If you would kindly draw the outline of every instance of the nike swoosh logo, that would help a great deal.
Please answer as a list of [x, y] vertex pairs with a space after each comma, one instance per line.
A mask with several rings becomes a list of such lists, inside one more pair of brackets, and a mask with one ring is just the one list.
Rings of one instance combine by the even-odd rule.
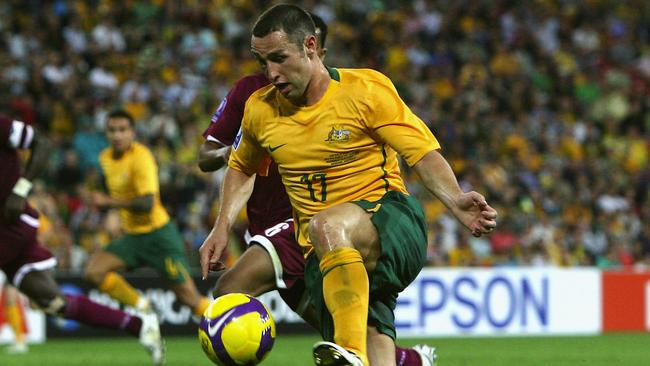
[[236, 309], [232, 309], [229, 311], [220, 317], [222, 318], [213, 325], [209, 323], [208, 326], [208, 333], [210, 337], [213, 337], [222, 326], [228, 319], [230, 316], [235, 310]]
[[275, 147], [273, 147], [269, 145], [268, 150], [269, 148], [270, 152], [273, 152], [282, 147], [286, 145], [286, 143], [284, 144], [282, 144]]

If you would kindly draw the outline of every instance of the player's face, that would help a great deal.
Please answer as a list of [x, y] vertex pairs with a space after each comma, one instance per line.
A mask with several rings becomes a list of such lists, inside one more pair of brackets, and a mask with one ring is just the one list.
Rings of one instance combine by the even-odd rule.
[[106, 129], [107, 137], [112, 147], [115, 152], [121, 153], [127, 150], [131, 145], [135, 137], [135, 132], [128, 119], [119, 117], [121, 118], [108, 118]]
[[296, 104], [301, 104], [304, 100], [304, 96], [312, 76], [313, 62], [317, 55], [317, 48], [315, 36], [308, 37], [304, 44], [300, 46], [290, 41], [284, 31], [275, 31], [263, 37], [252, 37], [251, 48], [254, 56], [262, 67], [267, 77], [280, 92], [288, 99]]

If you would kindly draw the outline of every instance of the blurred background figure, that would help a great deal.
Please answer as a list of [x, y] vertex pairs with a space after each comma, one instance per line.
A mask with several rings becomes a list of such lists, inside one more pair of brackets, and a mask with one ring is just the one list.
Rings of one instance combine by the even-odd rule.
[[4, 350], [9, 354], [20, 354], [29, 352], [26, 338], [28, 333], [28, 328], [26, 318], [26, 312], [27, 300], [20, 294], [16, 288], [6, 283], [6, 278], [3, 272], [0, 271], [0, 330], [5, 323], [11, 328], [14, 338], [13, 342]]

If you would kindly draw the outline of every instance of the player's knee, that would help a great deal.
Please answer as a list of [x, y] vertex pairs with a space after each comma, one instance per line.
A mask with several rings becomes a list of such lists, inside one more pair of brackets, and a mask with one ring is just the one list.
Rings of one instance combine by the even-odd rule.
[[215, 285], [212, 289], [212, 295], [215, 299], [228, 293], [227, 289], [224, 287], [223, 283], [220, 278], [215, 284]]
[[322, 212], [317, 214], [310, 220], [309, 229], [310, 237], [317, 253], [320, 255], [340, 245], [344, 245], [346, 242], [346, 238], [349, 238], [348, 229], [348, 222], [342, 217], [338, 215], [332, 215], [327, 212]]
[[98, 269], [93, 266], [88, 265], [85, 269], [84, 272], [84, 278], [85, 280], [98, 286], [102, 283], [106, 274], [104, 271]]
[[228, 294], [233, 293], [242, 293], [254, 296], [258, 295], [256, 289], [250, 286], [252, 284], [251, 281], [245, 281], [241, 275], [237, 275], [232, 271], [228, 270], [223, 273], [218, 279], [213, 287], [212, 294], [214, 298]]

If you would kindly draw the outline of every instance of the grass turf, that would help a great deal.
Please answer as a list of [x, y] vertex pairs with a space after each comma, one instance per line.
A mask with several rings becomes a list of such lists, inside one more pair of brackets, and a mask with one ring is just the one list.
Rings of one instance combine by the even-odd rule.
[[[439, 348], [439, 366], [569, 366], [650, 366], [650, 333], [633, 334], [611, 334], [599, 336], [571, 337], [516, 337], [405, 339], [397, 342], [402, 345], [410, 346], [420, 343], [428, 343]], [[146, 365], [150, 364], [147, 354], [140, 347], [135, 339], [119, 338], [101, 339], [51, 339], [42, 345], [32, 345], [27, 355], [7, 355], [0, 347], [0, 365], [5, 366], [97, 366]], [[312, 336], [293, 336], [283, 335], [278, 338], [271, 354], [262, 364], [269, 366], [312, 366], [310, 349], [317, 338]], [[204, 356], [196, 337], [168, 337], [167, 342], [167, 366], [211, 365], [210, 361]]]

